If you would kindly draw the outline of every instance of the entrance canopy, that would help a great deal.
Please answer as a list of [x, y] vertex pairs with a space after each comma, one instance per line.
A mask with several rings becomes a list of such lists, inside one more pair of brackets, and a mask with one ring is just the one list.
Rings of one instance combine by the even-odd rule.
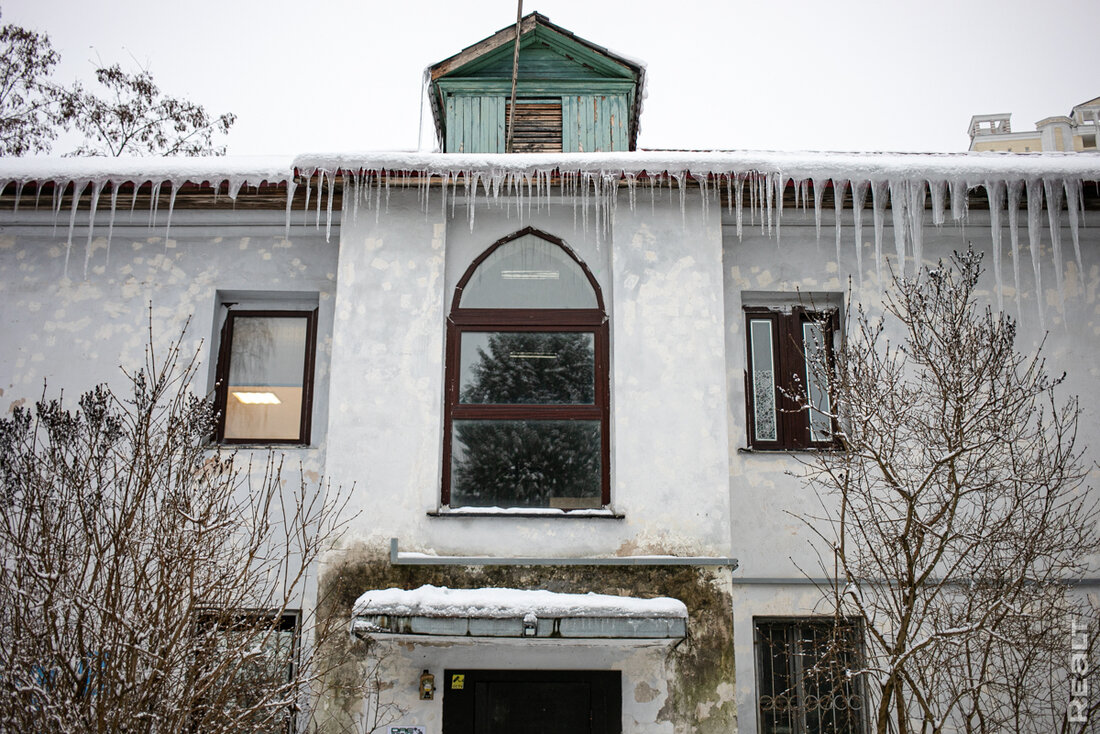
[[411, 590], [392, 588], [365, 592], [354, 604], [351, 628], [353, 635], [406, 634], [475, 637], [661, 639], [680, 639], [686, 636], [687, 608], [681, 601], [666, 597], [648, 599], [598, 594], [572, 594], [502, 588], [454, 589], [427, 585]]

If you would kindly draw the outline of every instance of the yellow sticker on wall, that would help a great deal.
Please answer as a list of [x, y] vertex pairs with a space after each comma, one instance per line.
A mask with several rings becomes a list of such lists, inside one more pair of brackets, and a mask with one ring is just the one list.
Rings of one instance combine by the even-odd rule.
[[460, 690], [464, 689], [464, 681], [465, 677], [464, 674], [452, 674], [451, 685], [451, 690]]

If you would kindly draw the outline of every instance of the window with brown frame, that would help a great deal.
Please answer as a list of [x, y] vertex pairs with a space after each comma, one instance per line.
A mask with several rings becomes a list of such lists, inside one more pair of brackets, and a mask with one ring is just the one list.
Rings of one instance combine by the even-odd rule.
[[758, 731], [762, 734], [860, 734], [864, 733], [865, 701], [861, 679], [852, 672], [861, 669], [862, 635], [858, 623], [849, 620], [817, 619], [784, 619], [780, 620], [757, 620], [754, 625], [757, 669]]
[[561, 239], [529, 227], [498, 240], [473, 262], [457, 285], [448, 322], [443, 483], [441, 503], [450, 507], [503, 507], [575, 509], [604, 507], [610, 502], [608, 412], [608, 338], [606, 313], [598, 283], [584, 264]]
[[216, 408], [218, 415], [217, 440], [222, 443], [309, 444], [318, 310], [239, 310], [230, 308], [222, 329], [217, 371]]
[[745, 306], [748, 365], [746, 372], [746, 393], [748, 413], [748, 441], [752, 448], [764, 450], [799, 450], [831, 447], [835, 442], [825, 373], [832, 363], [833, 341], [838, 325], [837, 312], [833, 310], [815, 312], [796, 306], [784, 309]]

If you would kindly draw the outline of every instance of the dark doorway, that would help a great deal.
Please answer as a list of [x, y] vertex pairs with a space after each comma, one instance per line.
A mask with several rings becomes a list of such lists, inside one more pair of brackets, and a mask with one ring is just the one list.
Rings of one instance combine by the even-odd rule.
[[504, 670], [456, 670], [445, 670], [443, 697], [443, 734], [621, 734], [621, 675], [619, 671], [526, 671]]

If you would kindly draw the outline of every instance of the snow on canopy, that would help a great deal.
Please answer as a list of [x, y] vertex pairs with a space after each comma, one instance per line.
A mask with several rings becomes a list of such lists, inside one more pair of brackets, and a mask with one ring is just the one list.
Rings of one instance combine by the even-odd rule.
[[669, 597], [646, 599], [590, 593], [584, 594], [571, 594], [546, 591], [502, 588], [455, 589], [427, 585], [411, 590], [392, 588], [368, 591], [357, 599], [353, 608], [353, 616], [380, 616], [452, 618], [492, 618], [497, 619], [523, 617], [532, 613], [540, 618], [599, 617], [634, 618], [687, 618], [687, 609], [683, 602]]
[[[904, 274], [906, 261], [922, 263], [924, 210], [930, 204], [932, 225], [943, 226], [948, 201], [953, 221], [966, 221], [969, 190], [984, 188], [988, 199], [997, 297], [1001, 301], [1002, 218], [1008, 219], [1015, 276], [1021, 244], [1017, 216], [1021, 203], [1026, 201], [1028, 250], [1038, 282], [1044, 207], [1059, 294], [1063, 284], [1063, 210], [1068, 220], [1078, 272], [1083, 272], [1079, 230], [1084, 211], [1084, 184], [1100, 182], [1100, 155], [1069, 153], [966, 153], [950, 154], [735, 151], [639, 151], [610, 153], [474, 154], [387, 152], [300, 155], [292, 157], [156, 158], [39, 158], [0, 159], [0, 193], [14, 183], [16, 211], [25, 185], [37, 186], [53, 183], [55, 219], [60, 213], [65, 192], [72, 189], [67, 248], [71, 249], [79, 202], [87, 191], [90, 203], [87, 252], [90, 248], [100, 194], [110, 186], [109, 244], [120, 185], [150, 185], [154, 212], [163, 186], [169, 186], [167, 233], [177, 192], [186, 183], [218, 191], [226, 184], [231, 199], [245, 186], [272, 185], [286, 187], [286, 232], [290, 236], [292, 203], [299, 180], [306, 185], [304, 209], [310, 208], [312, 182], [316, 178], [316, 225], [320, 228], [322, 201], [327, 193], [326, 238], [331, 236], [334, 190], [342, 186], [345, 213], [357, 218], [360, 205], [380, 211], [388, 202], [391, 186], [416, 186], [425, 211], [432, 203], [434, 189], [445, 214], [462, 198], [472, 231], [480, 196], [500, 206], [515, 207], [521, 217], [533, 207], [551, 206], [553, 191], [572, 204], [586, 230], [593, 219], [598, 243], [610, 223], [623, 186], [631, 209], [635, 208], [639, 190], [649, 189], [650, 199], [658, 187], [677, 188], [682, 212], [686, 212], [686, 187], [698, 187], [703, 214], [724, 196], [741, 238], [746, 204], [753, 222], [759, 217], [761, 229], [780, 240], [785, 191], [789, 183], [807, 206], [811, 183], [815, 223], [819, 238], [825, 189], [832, 188], [836, 202], [851, 191], [851, 220], [856, 260], [862, 277], [862, 236], [865, 207], [872, 207], [875, 267], [882, 281], [885, 210], [891, 208], [895, 267]], [[834, 206], [837, 262], [843, 249], [842, 206]]]

